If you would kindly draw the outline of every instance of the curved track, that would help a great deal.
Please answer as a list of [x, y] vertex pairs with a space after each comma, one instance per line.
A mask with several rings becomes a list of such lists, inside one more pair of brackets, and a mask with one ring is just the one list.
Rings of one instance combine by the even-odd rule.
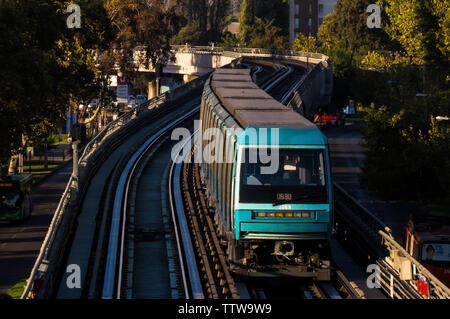
[[[263, 287], [256, 288], [240, 283], [235, 283], [227, 268], [226, 259], [220, 243], [215, 233], [198, 175], [197, 165], [183, 165], [182, 160], [190, 154], [192, 142], [189, 138], [174, 151], [174, 142], [168, 138], [173, 129], [183, 123], [192, 130], [192, 121], [200, 108], [199, 97], [194, 97], [183, 107], [174, 109], [160, 117], [142, 134], [145, 138], [136, 138], [135, 142], [129, 141], [129, 147], [134, 149], [125, 159], [117, 160], [110, 172], [99, 177], [108, 180], [102, 194], [94, 194], [101, 197], [96, 216], [95, 235], [90, 246], [90, 254], [84, 265], [86, 275], [83, 279], [83, 288], [80, 296], [72, 296], [65, 287], [62, 279], [58, 297], [65, 298], [81, 297], [111, 299], [134, 298], [144, 299], [151, 298], [223, 298], [256, 297], [271, 293], [269, 288]], [[252, 68], [255, 82], [281, 102], [287, 99], [292, 90], [304, 76], [305, 70], [298, 65], [251, 60], [244, 63]], [[342, 297], [332, 285], [317, 289], [315, 283], [309, 283], [297, 289], [298, 296]], [[72, 252], [68, 264], [79, 255]]]

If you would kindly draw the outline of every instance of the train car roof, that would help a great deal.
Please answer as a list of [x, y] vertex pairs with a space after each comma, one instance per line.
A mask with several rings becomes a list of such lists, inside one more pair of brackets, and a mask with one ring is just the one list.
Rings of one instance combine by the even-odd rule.
[[251, 110], [236, 110], [235, 117], [240, 124], [244, 127], [268, 127], [291, 128], [315, 128], [315, 125], [295, 112], [291, 110], [286, 111], [282, 110], [260, 110], [255, 109]]
[[222, 103], [229, 113], [236, 117], [236, 112], [240, 110], [249, 110], [262, 111], [266, 110], [279, 111], [291, 111], [290, 108], [280, 103], [273, 103], [273, 99], [256, 99], [234, 98], [228, 98], [224, 100], [223, 99]]
[[249, 69], [218, 69], [213, 74], [210, 84], [216, 95], [225, 109], [230, 113], [243, 128], [252, 127], [271, 128], [279, 128], [299, 130], [307, 130], [311, 132], [318, 132], [322, 135], [316, 126], [298, 113], [274, 99], [267, 93], [256, 85], [251, 78]]
[[250, 75], [251, 71], [251, 69], [237, 69], [235, 68], [229, 69], [219, 68], [221, 69], [216, 69], [214, 72], [214, 74], [229, 74], [246, 75]]
[[260, 88], [253, 82], [249, 82], [227, 81], [211, 81], [211, 87], [215, 90], [219, 88], [245, 88], [256, 89]]
[[219, 74], [214, 73], [212, 79], [214, 81], [220, 81], [239, 82], [250, 82], [251, 80], [251, 78], [249, 74], [225, 74], [217, 73]]
[[255, 100], [262, 99], [268, 99], [273, 100], [269, 94], [258, 88], [231, 88], [223, 87], [221, 88], [217, 88], [215, 91], [221, 101], [225, 101], [227, 99], [257, 99]]

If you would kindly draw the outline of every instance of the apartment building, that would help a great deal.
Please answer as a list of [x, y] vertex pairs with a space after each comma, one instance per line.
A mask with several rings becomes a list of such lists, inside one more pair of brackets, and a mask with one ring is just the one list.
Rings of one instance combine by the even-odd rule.
[[335, 3], [339, 0], [290, 0], [290, 40], [292, 45], [295, 38], [300, 32], [307, 36], [307, 35], [316, 36], [320, 26], [323, 22], [326, 15], [333, 12]]

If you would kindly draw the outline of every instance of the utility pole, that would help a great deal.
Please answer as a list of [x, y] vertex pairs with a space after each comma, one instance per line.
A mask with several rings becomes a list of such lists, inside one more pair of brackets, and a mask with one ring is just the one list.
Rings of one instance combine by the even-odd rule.
[[309, 17], [308, 24], [308, 28], [307, 45], [307, 74], [309, 71], [309, 42], [311, 34], [312, 19], [310, 18]]
[[72, 187], [76, 189], [78, 189], [78, 179], [79, 175], [78, 162], [78, 144], [81, 142], [78, 140], [73, 140], [75, 141], [70, 141], [72, 142], [73, 158], [73, 163], [72, 182]]

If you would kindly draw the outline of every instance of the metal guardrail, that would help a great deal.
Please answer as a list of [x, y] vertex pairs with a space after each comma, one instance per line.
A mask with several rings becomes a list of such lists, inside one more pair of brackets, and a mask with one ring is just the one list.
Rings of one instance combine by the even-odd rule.
[[[404, 249], [397, 242], [392, 235], [392, 231], [376, 216], [360, 204], [338, 184], [334, 184], [336, 200], [336, 213], [341, 220], [343, 220], [352, 231], [354, 245], [363, 248], [365, 254], [370, 256], [374, 263], [378, 264], [380, 271], [380, 281], [381, 287], [391, 298], [402, 299], [450, 299], [450, 290]], [[428, 294], [423, 294], [419, 293], [416, 283], [420, 281], [428, 284]]]
[[263, 48], [228, 48], [212, 46], [201, 46], [177, 45], [173, 45], [172, 50], [177, 52], [184, 53], [209, 54], [237, 53], [238, 54], [265, 55], [273, 55], [289, 57], [307, 57], [315, 59], [323, 59], [324, 55], [320, 53], [312, 52], [304, 52], [289, 50], [261, 49]]
[[415, 279], [419, 276], [423, 278], [419, 281], [427, 283], [429, 287], [428, 292], [424, 297], [432, 299], [450, 299], [450, 289], [441, 282], [418, 261], [413, 257], [389, 235], [380, 230], [378, 233], [382, 238], [382, 243], [387, 249], [391, 253], [389, 257], [386, 258], [386, 262], [390, 264], [398, 274], [399, 276], [403, 277], [405, 282], [414, 288], [417, 288], [415, 284]]

